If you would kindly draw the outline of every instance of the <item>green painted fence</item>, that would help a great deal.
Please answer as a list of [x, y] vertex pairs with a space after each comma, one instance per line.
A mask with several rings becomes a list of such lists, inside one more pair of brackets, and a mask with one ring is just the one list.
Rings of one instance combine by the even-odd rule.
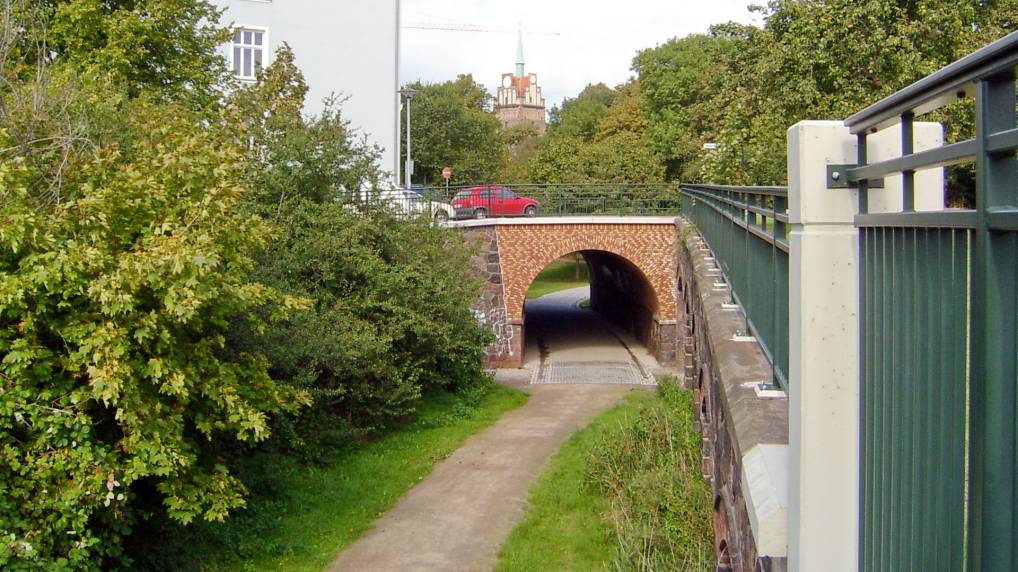
[[[1018, 66], [1018, 33], [1013, 33], [858, 113], [844, 122], [859, 139], [859, 165], [846, 171], [847, 180], [859, 187], [860, 213], [857, 217], [862, 258], [860, 282], [861, 308], [861, 568], [866, 571], [941, 570], [1012, 572], [1018, 569], [1018, 293], [1018, 131], [1014, 69]], [[914, 212], [914, 171], [974, 160], [976, 164], [976, 209]], [[976, 101], [976, 138], [921, 152], [913, 152], [912, 124], [916, 116], [973, 95]], [[868, 214], [868, 184], [875, 178], [898, 175], [902, 179], [904, 213]], [[897, 124], [902, 126], [902, 157], [867, 165], [866, 134]]]
[[788, 305], [789, 269], [787, 231], [787, 189], [780, 187], [746, 187], [682, 184], [680, 188], [683, 197], [682, 214], [696, 226], [712, 251], [731, 288], [735, 301], [741, 305], [749, 325], [773, 365], [774, 381], [787, 388], [789, 360], [789, 318]]

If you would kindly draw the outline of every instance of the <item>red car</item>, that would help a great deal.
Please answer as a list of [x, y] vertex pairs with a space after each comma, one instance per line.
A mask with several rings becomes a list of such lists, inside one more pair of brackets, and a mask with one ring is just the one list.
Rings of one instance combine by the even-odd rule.
[[505, 187], [497, 186], [479, 186], [465, 189], [457, 193], [453, 198], [450, 204], [455, 210], [455, 218], [472, 218], [481, 219], [491, 216], [536, 216], [540, 207], [539, 202], [533, 199], [517, 195]]

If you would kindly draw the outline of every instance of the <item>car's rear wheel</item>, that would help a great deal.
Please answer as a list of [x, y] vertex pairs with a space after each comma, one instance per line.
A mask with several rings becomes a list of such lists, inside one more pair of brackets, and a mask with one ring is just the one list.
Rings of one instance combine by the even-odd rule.
[[487, 217], [487, 210], [484, 208], [477, 208], [474, 212], [474, 218], [477, 219], [483, 219]]
[[529, 217], [533, 217], [537, 215], [537, 207], [534, 205], [528, 205], [524, 210], [524, 216]]
[[447, 222], [449, 219], [449, 214], [445, 210], [439, 209], [434, 213], [434, 219], [438, 222]]

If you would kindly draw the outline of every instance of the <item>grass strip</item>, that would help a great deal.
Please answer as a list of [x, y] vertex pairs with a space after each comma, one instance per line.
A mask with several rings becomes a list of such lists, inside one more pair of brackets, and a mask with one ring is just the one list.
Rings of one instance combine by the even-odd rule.
[[498, 571], [588, 570], [713, 570], [710, 489], [699, 474], [699, 436], [692, 428], [691, 394], [672, 380], [662, 380], [658, 395], [643, 392], [631, 395], [623, 403], [602, 414], [563, 445], [531, 489], [527, 512], [501, 548]]
[[184, 537], [169, 540], [173, 546], [161, 562], [141, 563], [146, 568], [182, 570], [253, 570], [320, 571], [332, 561], [340, 551], [364, 533], [375, 519], [387, 510], [411, 487], [430, 473], [434, 465], [455, 451], [470, 436], [493, 423], [505, 412], [520, 406], [528, 399], [524, 392], [492, 383], [491, 388], [475, 403], [469, 403], [461, 396], [450, 393], [439, 393], [425, 397], [418, 409], [417, 419], [406, 427], [394, 430], [375, 441], [354, 447], [326, 466], [309, 466], [283, 454], [265, 455], [256, 461], [262, 473], [260, 479], [271, 484], [272, 494], [252, 495], [246, 509], [239, 511], [224, 523], [197, 523], [180, 531]]
[[534, 299], [555, 292], [589, 285], [589, 276], [587, 264], [581, 261], [579, 268], [579, 279], [576, 278], [576, 263], [572, 260], [560, 259], [551, 263], [542, 270], [534, 280], [528, 290], [526, 296], [527, 300]]

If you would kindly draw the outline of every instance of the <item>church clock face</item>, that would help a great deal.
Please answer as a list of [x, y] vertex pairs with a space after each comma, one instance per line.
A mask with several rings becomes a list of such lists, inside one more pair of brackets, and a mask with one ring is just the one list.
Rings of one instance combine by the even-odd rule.
[[502, 82], [504, 87], [507, 88], [511, 87], [512, 83], [512, 78], [508, 75], [503, 77], [503, 82]]

